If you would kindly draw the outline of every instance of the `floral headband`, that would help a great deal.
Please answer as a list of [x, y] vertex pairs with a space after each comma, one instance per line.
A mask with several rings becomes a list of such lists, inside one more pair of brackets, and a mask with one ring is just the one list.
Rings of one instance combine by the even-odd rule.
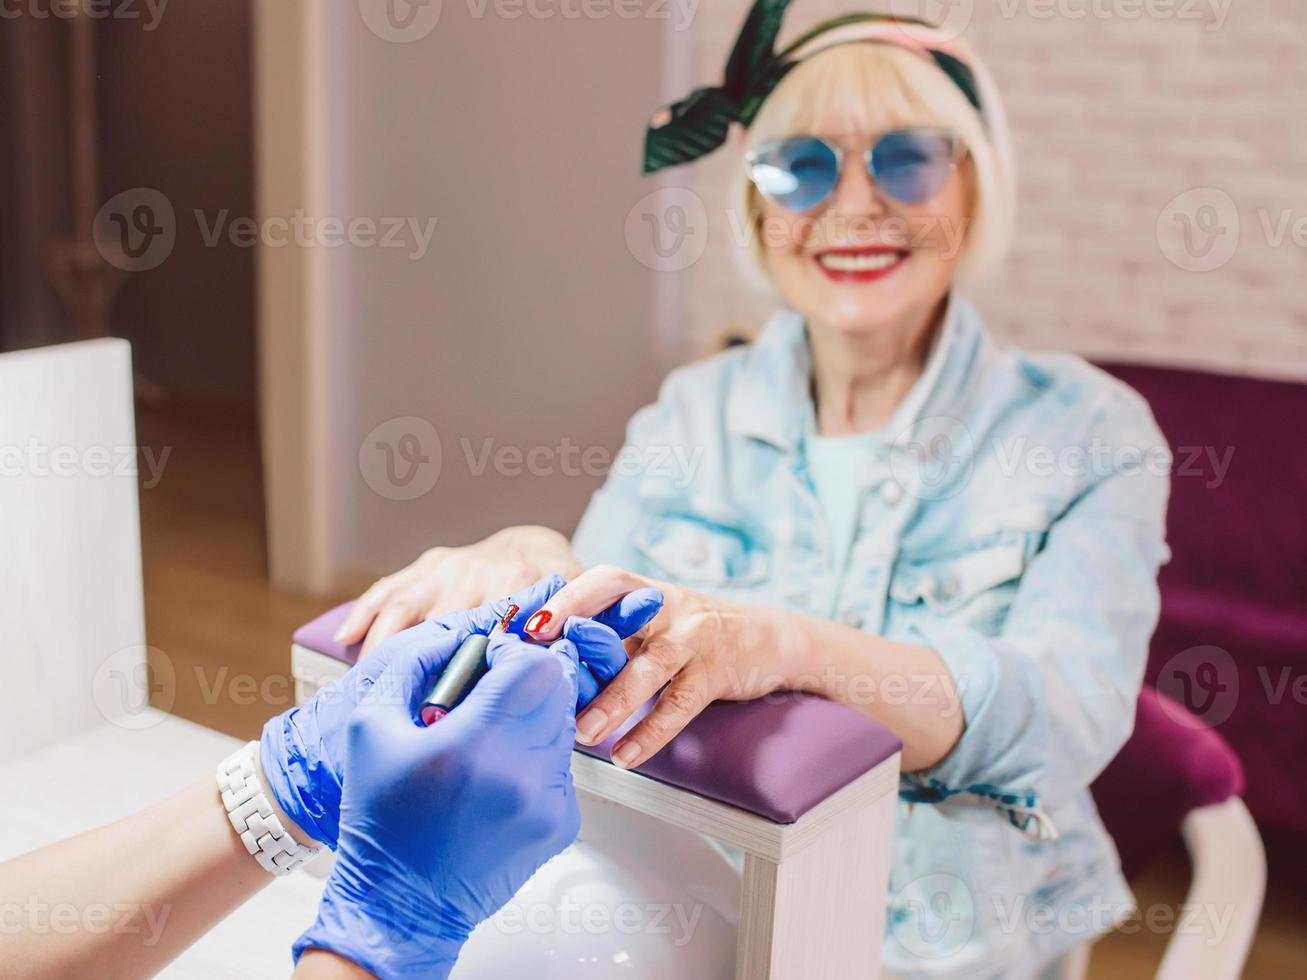
[[749, 126], [761, 106], [785, 75], [802, 60], [836, 45], [857, 42], [888, 43], [914, 51], [941, 68], [984, 117], [975, 74], [965, 61], [965, 51], [936, 26], [922, 20], [875, 13], [852, 13], [820, 23], [782, 51], [773, 50], [789, 0], [756, 0], [746, 19], [726, 65], [722, 85], [696, 88], [689, 96], [656, 112], [645, 133], [644, 174], [690, 162], [714, 151], [725, 142], [732, 122]]

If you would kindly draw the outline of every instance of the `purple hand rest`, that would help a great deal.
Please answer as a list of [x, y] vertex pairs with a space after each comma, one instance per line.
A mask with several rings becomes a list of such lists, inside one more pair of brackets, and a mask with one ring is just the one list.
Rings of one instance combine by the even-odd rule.
[[[668, 746], [636, 770], [646, 776], [753, 813], [777, 823], [792, 823], [824, 800], [898, 752], [902, 744], [891, 731], [854, 710], [811, 695], [784, 692], [751, 702], [718, 702], [711, 705], [688, 725]], [[347, 602], [296, 630], [293, 640], [298, 645], [352, 665], [358, 658], [359, 646], [338, 644], [331, 639], [352, 604]], [[607, 761], [617, 736], [597, 746], [576, 746], [584, 753]], [[648, 711], [648, 704], [623, 726], [623, 733]]]

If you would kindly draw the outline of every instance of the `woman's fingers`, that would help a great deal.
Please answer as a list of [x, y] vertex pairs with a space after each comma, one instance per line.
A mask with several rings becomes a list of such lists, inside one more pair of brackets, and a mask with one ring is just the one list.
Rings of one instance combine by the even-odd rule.
[[657, 753], [689, 724], [713, 699], [707, 680], [707, 673], [696, 657], [666, 687], [649, 713], [615, 745], [612, 756], [614, 763], [623, 768], [632, 768], [639, 765]]
[[333, 637], [335, 642], [347, 644], [356, 643], [365, 637], [371, 624], [383, 606], [388, 589], [388, 581], [383, 578], [375, 583], [360, 596]]
[[592, 617], [611, 606], [621, 597], [646, 585], [645, 579], [613, 566], [597, 566], [579, 575], [561, 590], [526, 624], [526, 631], [533, 639], [550, 642], [558, 638], [567, 619], [573, 616]]
[[607, 687], [590, 705], [578, 719], [578, 740], [585, 744], [596, 744], [604, 740], [679, 672], [689, 658], [690, 651], [680, 645], [654, 639], [645, 644]]
[[424, 615], [411, 604], [404, 601], [393, 601], [381, 611], [373, 622], [362, 647], [361, 655], [366, 655], [378, 644], [391, 636], [423, 621]]

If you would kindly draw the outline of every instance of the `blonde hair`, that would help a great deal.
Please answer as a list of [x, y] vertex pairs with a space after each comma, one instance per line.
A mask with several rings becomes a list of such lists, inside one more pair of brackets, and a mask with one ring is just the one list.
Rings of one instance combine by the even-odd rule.
[[[746, 134], [747, 148], [767, 140], [813, 131], [819, 120], [839, 119], [844, 131], [874, 133], [897, 127], [926, 126], [947, 128], [958, 136], [968, 152], [961, 166], [970, 183], [970, 215], [958, 276], [965, 283], [977, 282], [995, 270], [1004, 261], [1012, 238], [1015, 216], [1014, 156], [1003, 108], [991, 77], [969, 50], [965, 60], [974, 73], [985, 114], [983, 119], [954, 82], [939, 67], [915, 52], [887, 43], [849, 41], [815, 53], [790, 70], [760, 108]], [[768, 280], [759, 231], [763, 201], [741, 166], [737, 196], [754, 227], [748, 246], [753, 265]]]

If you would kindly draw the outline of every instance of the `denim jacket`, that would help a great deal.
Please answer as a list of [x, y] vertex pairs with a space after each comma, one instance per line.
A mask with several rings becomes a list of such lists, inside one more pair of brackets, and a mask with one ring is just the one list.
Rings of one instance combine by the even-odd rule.
[[931, 648], [945, 661], [957, 686], [966, 730], [950, 754], [932, 768], [902, 776], [882, 966], [894, 976], [1017, 976], [1110, 928], [1133, 906], [1113, 847], [1087, 789], [1128, 738], [1159, 605], [1156, 574], [1169, 555], [1163, 537], [1171, 458], [1146, 404], [1135, 392], [1072, 355], [1028, 355], [997, 346], [971, 304], [954, 297], [919, 378], [889, 425], [865, 452], [859, 524], [843, 575], [833, 568], [834, 542], [805, 466], [804, 440], [814, 429], [810, 355], [802, 317], [780, 310], [755, 342], [672, 372], [655, 403], [635, 415], [609, 478], [591, 501], [572, 543], [583, 564], [607, 563], [704, 592], [836, 619], [862, 631]]

